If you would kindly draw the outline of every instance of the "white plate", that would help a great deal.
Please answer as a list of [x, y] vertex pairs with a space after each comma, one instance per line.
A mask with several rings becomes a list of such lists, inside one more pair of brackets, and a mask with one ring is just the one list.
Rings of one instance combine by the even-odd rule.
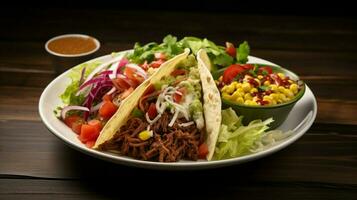
[[[311, 90], [306, 85], [306, 90], [304, 95], [295, 105], [285, 121], [278, 129], [285, 130], [295, 130], [291, 136], [260, 152], [240, 157], [225, 160], [211, 161], [182, 161], [174, 163], [165, 163], [145, 161], [133, 159], [128, 157], [120, 156], [111, 153], [98, 151], [88, 148], [77, 139], [77, 136], [74, 132], [58, 119], [55, 116], [53, 110], [62, 103], [59, 96], [70, 82], [70, 80], [67, 76], [69, 70], [59, 76], [48, 85], [41, 95], [39, 103], [39, 112], [42, 120], [49, 130], [56, 136], [72, 147], [82, 152], [95, 157], [120, 164], [138, 167], [156, 169], [178, 170], [183, 169], [199, 169], [212, 168], [242, 163], [254, 160], [269, 155], [282, 149], [293, 143], [305, 133], [310, 127], [312, 125], [317, 113], [317, 105], [316, 100]], [[275, 64], [265, 60], [256, 57], [250, 56], [248, 61], [252, 63], [257, 63], [275, 65]], [[104, 62], [110, 58], [110, 55], [106, 55], [95, 59]]]

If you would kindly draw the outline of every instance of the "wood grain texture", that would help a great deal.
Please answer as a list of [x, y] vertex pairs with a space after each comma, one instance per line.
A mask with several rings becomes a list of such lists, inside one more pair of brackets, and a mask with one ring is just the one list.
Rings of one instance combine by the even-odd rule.
[[[98, 9], [94, 14], [92, 10], [55, 9], [26, 9], [19, 15], [15, 12], [0, 12], [0, 25], [7, 28], [0, 30], [0, 199], [76, 199], [147, 198], [150, 193], [160, 188], [161, 194], [155, 198], [185, 199], [190, 192], [190, 198], [259, 199], [357, 199], [357, 92], [356, 88], [357, 74], [357, 20], [352, 17], [329, 17], [262, 15], [242, 15], [238, 13], [180, 12], [129, 11]], [[226, 40], [236, 43], [248, 39], [252, 48], [252, 55], [272, 61], [297, 73], [308, 85], [316, 96], [318, 103], [318, 113], [315, 123], [307, 133], [295, 143], [271, 156], [249, 163], [216, 169], [197, 171], [179, 171], [175, 172], [148, 170], [117, 165], [94, 158], [79, 152], [67, 146], [48, 131], [41, 121], [38, 112], [38, 100], [43, 90], [55, 77], [51, 59], [44, 49], [46, 40], [56, 35], [75, 32], [84, 33], [97, 37], [103, 45], [96, 56], [132, 48], [134, 42], [160, 41], [164, 35], [171, 33], [180, 37], [191, 35], [208, 38], [223, 45]], [[119, 184], [109, 184], [108, 179], [117, 181]], [[142, 187], [138, 183], [149, 183]], [[178, 192], [178, 188], [186, 192]]]
[[192, 187], [193, 183], [188, 183], [184, 192], [176, 192], [171, 188], [182, 187], [179, 183], [175, 182], [168, 184], [162, 184], [158, 187], [162, 188], [159, 196], [151, 191], [157, 190], [157, 185], [149, 185], [139, 190], [129, 184], [136, 183], [129, 180], [127, 185], [123, 185], [118, 187], [102, 179], [93, 181], [87, 180], [82, 181], [76, 180], [53, 180], [31, 179], [2, 179], [0, 182], [0, 194], [3, 198], [31, 199], [47, 199], [51, 198], [66, 199], [121, 199], [144, 198], [167, 199], [168, 196], [171, 199], [195, 199], [199, 198], [210, 199], [215, 199], [224, 197], [226, 199], [236, 199], [237, 197], [245, 199], [264, 199], [268, 198], [277, 199], [326, 199], [331, 200], [340, 198], [349, 199], [353, 199], [357, 193], [355, 187], [350, 187], [343, 185], [331, 185], [327, 184], [323, 185], [298, 182], [281, 182], [277, 183], [267, 182], [258, 182], [252, 181], [243, 183], [238, 181], [232, 184], [218, 184], [214, 182], [210, 184]]

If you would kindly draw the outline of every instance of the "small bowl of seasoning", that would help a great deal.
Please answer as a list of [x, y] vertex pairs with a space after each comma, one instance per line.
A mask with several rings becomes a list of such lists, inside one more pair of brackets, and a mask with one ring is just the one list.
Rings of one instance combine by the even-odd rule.
[[48, 53], [51, 54], [54, 69], [57, 75], [67, 70], [72, 67], [90, 59], [94, 57], [95, 52], [97, 52], [100, 47], [100, 42], [95, 38], [87, 35], [81, 34], [66, 34], [64, 35], [56, 36], [47, 41], [45, 45], [45, 48]]

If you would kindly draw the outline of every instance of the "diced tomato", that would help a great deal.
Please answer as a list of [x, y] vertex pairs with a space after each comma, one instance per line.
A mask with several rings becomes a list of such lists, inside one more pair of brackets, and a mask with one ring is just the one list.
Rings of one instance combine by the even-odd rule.
[[177, 93], [176, 91], [173, 96], [174, 102], [179, 103], [180, 103], [182, 99], [182, 95]]
[[88, 124], [83, 124], [81, 129], [81, 133], [79, 137], [80, 141], [82, 141], [84, 143], [88, 141], [95, 141], [99, 135], [100, 131], [98, 131], [96, 127]]
[[124, 73], [128, 78], [129, 79], [135, 83], [137, 85], [138, 85], [145, 80], [144, 79], [144, 78], [136, 73], [136, 70], [128, 67], [126, 67], [124, 71]]
[[151, 62], [149, 66], [153, 68], [158, 68], [166, 61], [162, 59], [159, 60]]
[[266, 71], [266, 73], [271, 74], [273, 73], [273, 71], [271, 67], [267, 66], [262, 66], [264, 67], [260, 67], [259, 70], [260, 73], [263, 73], [263, 71]]
[[123, 99], [124, 99], [131, 94], [134, 90], [135, 89], [131, 87], [127, 89], [122, 93], [121, 92], [120, 98]]
[[76, 134], [80, 134], [82, 125], [83, 125], [83, 121], [82, 120], [78, 120], [80, 121], [77, 121], [73, 123], [71, 128]]
[[166, 59], [166, 55], [164, 53], [160, 52], [154, 54], [155, 58], [155, 59], [159, 60], [162, 59], [160, 60], [165, 60]]
[[119, 89], [125, 90], [126, 89], [130, 87], [130, 86], [123, 78], [119, 77], [113, 80], [113, 84]]
[[102, 124], [100, 120], [94, 119], [92, 121], [91, 119], [88, 123], [88, 125], [90, 125], [96, 128], [96, 129], [99, 133], [102, 129]]
[[64, 120], [65, 124], [69, 127], [72, 128], [73, 123], [77, 122], [78, 121], [83, 119], [79, 116], [77, 115], [70, 115], [72, 116], [67, 116]]
[[173, 96], [173, 98], [176, 103], [180, 103], [181, 102], [183, 98], [186, 93], [186, 88], [182, 87], [181, 89], [180, 87], [177, 91], [179, 92], [175, 92]]
[[208, 153], [209, 153], [207, 144], [206, 143], [202, 143], [199, 147], [198, 152], [198, 157], [201, 159], [205, 159]]
[[234, 78], [239, 74], [245, 71], [246, 69], [243, 68], [242, 65], [236, 64], [232, 64], [234, 65], [231, 65], [224, 71], [223, 76], [223, 81], [226, 85], [227, 84], [231, 83]]
[[147, 112], [150, 119], [154, 119], [157, 115], [156, 105], [153, 103], [151, 103]]
[[106, 101], [100, 108], [99, 111], [99, 115], [105, 119], [108, 119], [114, 115], [114, 114], [118, 108], [117, 106], [110, 101]]
[[107, 94], [106, 94], [102, 97], [103, 101], [112, 101], [112, 96]]
[[145, 63], [138, 65], [145, 70], [147, 70], [149, 67], [149, 65], [147, 61], [143, 62]]
[[90, 141], [88, 141], [87, 140], [86, 145], [88, 148], [92, 148], [94, 145], [96, 141], [94, 140]]
[[187, 70], [183, 69], [178, 69], [174, 70], [171, 74], [171, 75], [176, 77], [176, 76], [180, 75], [184, 75], [187, 74]]
[[232, 57], [236, 57], [236, 49], [232, 43], [226, 42], [226, 53], [230, 55]]
[[244, 69], [249, 70], [254, 69], [254, 65], [250, 64], [243, 64], [241, 65]]

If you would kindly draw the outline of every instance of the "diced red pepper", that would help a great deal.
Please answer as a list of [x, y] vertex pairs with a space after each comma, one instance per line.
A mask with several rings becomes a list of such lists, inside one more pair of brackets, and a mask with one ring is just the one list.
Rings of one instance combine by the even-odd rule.
[[230, 55], [232, 57], [236, 57], [236, 49], [232, 43], [226, 42], [226, 53]]

